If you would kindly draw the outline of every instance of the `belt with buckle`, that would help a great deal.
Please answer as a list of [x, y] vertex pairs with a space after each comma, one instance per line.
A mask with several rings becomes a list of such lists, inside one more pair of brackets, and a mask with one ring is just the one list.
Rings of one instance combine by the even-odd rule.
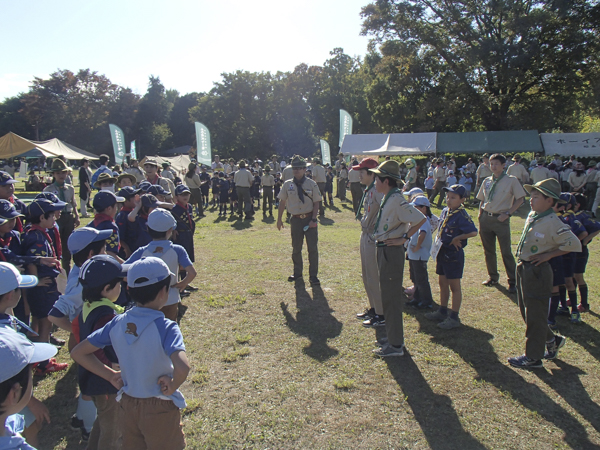
[[313, 213], [308, 213], [304, 214], [292, 215], [292, 217], [297, 218], [303, 219], [308, 217]]
[[483, 212], [487, 215], [490, 216], [497, 217], [501, 215], [500, 213], [494, 213], [488, 212], [484, 210]]

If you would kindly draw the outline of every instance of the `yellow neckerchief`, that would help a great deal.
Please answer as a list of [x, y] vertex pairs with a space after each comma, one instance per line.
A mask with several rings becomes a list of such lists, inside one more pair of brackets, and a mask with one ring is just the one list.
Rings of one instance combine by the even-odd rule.
[[442, 231], [446, 226], [450, 218], [457, 213], [462, 210], [464, 210], [464, 205], [461, 204], [459, 207], [454, 210], [445, 210], [448, 211], [442, 223], [438, 227], [438, 229], [436, 235], [436, 240], [442, 237], [441, 236]]
[[83, 305], [82, 313], [82, 317], [84, 322], [86, 321], [89, 314], [95, 309], [101, 306], [108, 306], [114, 310], [117, 314], [121, 314], [124, 312], [124, 308], [120, 306], [115, 304], [107, 298], [103, 298], [99, 301], [90, 303], [90, 302], [85, 301]]

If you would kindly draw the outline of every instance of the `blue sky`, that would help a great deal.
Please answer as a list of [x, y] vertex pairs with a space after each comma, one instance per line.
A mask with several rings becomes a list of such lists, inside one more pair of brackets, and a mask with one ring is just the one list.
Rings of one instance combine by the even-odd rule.
[[26, 1], [0, 0], [3, 22], [0, 32], [5, 61], [0, 69], [0, 100], [28, 90], [29, 83], [35, 76], [44, 78], [59, 68], [75, 71], [88, 68], [106, 75], [112, 82], [129, 87], [141, 95], [146, 91], [149, 75], [159, 76], [166, 88], [176, 89], [182, 93], [207, 91], [221, 79], [220, 74], [237, 70], [258, 71], [291, 71], [297, 64], [321, 65], [334, 47], [342, 47], [348, 55], [365, 56], [369, 38], [360, 35], [361, 26], [360, 11], [371, 0], [305, 0], [297, 2], [282, 0], [151, 1], [129, 0], [55, 1]]

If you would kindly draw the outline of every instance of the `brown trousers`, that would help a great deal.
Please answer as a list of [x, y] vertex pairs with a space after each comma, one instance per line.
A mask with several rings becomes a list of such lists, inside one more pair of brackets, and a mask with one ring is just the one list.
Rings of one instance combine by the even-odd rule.
[[129, 450], [178, 450], [186, 448], [180, 410], [172, 401], [160, 399], [155, 397], [149, 398], [136, 398], [123, 394], [120, 403], [122, 418], [123, 442], [123, 448]]
[[384, 247], [377, 247], [377, 261], [379, 273], [379, 280], [383, 310], [385, 317], [386, 330], [389, 344], [395, 347], [400, 347], [404, 344], [403, 329], [403, 312], [404, 292], [402, 286], [405, 255], [405, 251], [404, 247], [398, 246], [388, 246]]
[[122, 434], [121, 421], [119, 404], [116, 400], [116, 394], [102, 395], [91, 396], [97, 410], [97, 416], [92, 428], [87, 446], [87, 450], [120, 450], [122, 447]]
[[483, 211], [479, 220], [480, 227], [479, 232], [484, 252], [487, 270], [490, 278], [495, 281], [499, 281], [499, 276], [497, 264], [496, 247], [496, 238], [498, 241], [509, 285], [515, 285], [515, 277], [516, 265], [511, 246], [511, 241], [510, 218], [503, 222], [498, 221], [498, 216], [490, 216]]
[[534, 360], [543, 359], [546, 343], [552, 341], [555, 335], [549, 327], [547, 322], [549, 309], [549, 305], [552, 289], [553, 272], [549, 263], [545, 262], [537, 266], [520, 260], [516, 270], [516, 281], [518, 304], [523, 318], [526, 324], [526, 346], [525, 355]]

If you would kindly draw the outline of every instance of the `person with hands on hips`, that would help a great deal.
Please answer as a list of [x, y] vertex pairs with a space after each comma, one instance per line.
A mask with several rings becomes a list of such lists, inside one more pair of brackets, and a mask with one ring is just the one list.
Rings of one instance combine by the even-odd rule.
[[485, 257], [486, 265], [489, 277], [482, 284], [486, 286], [493, 286], [499, 283], [499, 275], [497, 266], [496, 247], [496, 239], [498, 240], [508, 281], [508, 293], [516, 293], [515, 280], [516, 263], [512, 253], [511, 244], [510, 218], [524, 202], [525, 192], [518, 179], [505, 173], [504, 168], [507, 159], [502, 154], [495, 154], [490, 157], [490, 168], [493, 174], [484, 179], [476, 196], [481, 202], [479, 206], [479, 215], [480, 235]]
[[306, 238], [309, 260], [309, 281], [312, 286], [321, 285], [318, 276], [318, 231], [317, 231], [319, 208], [322, 199], [320, 191], [316, 182], [306, 177], [306, 162], [301, 156], [295, 156], [292, 161], [291, 166], [293, 170], [293, 178], [284, 182], [278, 197], [279, 203], [277, 226], [278, 230], [284, 228], [282, 218], [285, 208], [291, 216], [290, 223], [292, 242], [292, 258], [294, 270], [288, 281], [295, 282], [301, 279], [303, 275], [302, 249], [305, 236]]
[[555, 335], [548, 324], [548, 300], [552, 294], [553, 272], [549, 260], [568, 253], [581, 251], [581, 243], [568, 224], [561, 222], [552, 207], [558, 203], [565, 203], [560, 199], [561, 187], [556, 179], [546, 179], [535, 184], [523, 186], [531, 195], [530, 202], [531, 208], [515, 254], [518, 259], [516, 274], [517, 298], [521, 314], [526, 324], [526, 334], [525, 354], [507, 359], [509, 364], [518, 368], [543, 368], [543, 359], [555, 359], [566, 340], [563, 336]]
[[396, 160], [385, 161], [376, 168], [371, 170], [375, 175], [375, 188], [383, 197], [375, 222], [373, 234], [377, 249], [377, 262], [379, 273], [379, 282], [387, 335], [387, 340], [380, 342], [381, 347], [373, 351], [378, 357], [400, 356], [404, 354], [403, 320], [402, 315], [404, 301], [403, 296], [402, 282], [405, 256], [405, 249], [404, 245], [425, 221], [426, 217], [405, 199], [400, 189], [402, 185], [399, 165]]

